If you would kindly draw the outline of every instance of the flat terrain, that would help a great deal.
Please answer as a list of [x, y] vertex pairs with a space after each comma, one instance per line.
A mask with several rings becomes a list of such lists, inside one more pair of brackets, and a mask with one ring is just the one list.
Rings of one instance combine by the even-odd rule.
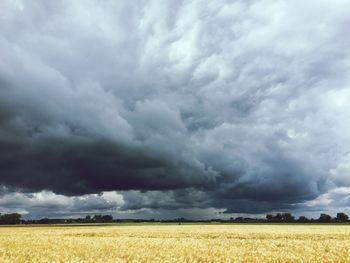
[[159, 262], [350, 262], [350, 225], [271, 225], [267, 224], [255, 225], [242, 224], [224, 225], [188, 225], [134, 224], [136, 225], [80, 226], [0, 227], [0, 262]]

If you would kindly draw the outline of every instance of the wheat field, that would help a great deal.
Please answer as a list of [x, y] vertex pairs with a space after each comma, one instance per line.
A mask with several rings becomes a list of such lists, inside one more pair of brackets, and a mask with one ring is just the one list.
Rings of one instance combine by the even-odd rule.
[[136, 225], [88, 226], [0, 227], [0, 262], [142, 262], [350, 262], [349, 252], [350, 246], [350, 226], [344, 225], [228, 225], [165, 225], [140, 224]]

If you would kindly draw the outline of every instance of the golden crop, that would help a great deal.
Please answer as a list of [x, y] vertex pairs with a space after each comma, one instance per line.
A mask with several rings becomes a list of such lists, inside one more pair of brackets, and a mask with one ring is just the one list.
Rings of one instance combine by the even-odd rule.
[[350, 226], [342, 225], [162, 225], [138, 224], [140, 225], [102, 226], [57, 226], [35, 227], [0, 227], [0, 262], [141, 262], [350, 262]]

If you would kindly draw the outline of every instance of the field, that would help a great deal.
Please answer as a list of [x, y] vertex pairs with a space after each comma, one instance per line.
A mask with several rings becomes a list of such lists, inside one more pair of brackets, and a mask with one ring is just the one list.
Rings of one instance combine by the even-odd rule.
[[165, 225], [139, 224], [137, 225], [88, 226], [68, 226], [0, 227], [0, 262], [142, 262], [350, 262], [350, 226], [344, 225], [269, 225], [265, 224], [257, 225], [240, 224], [226, 225]]

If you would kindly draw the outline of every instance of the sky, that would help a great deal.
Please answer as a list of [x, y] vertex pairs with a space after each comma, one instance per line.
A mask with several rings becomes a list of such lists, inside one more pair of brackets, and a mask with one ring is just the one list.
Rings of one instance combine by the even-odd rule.
[[316, 216], [320, 213], [350, 212], [350, 16], [350, 0], [288, 0], [140, 1], [1, 0], [0, 5], [0, 213], [18, 212], [27, 218], [84, 216], [88, 214], [111, 214], [117, 218], [227, 218], [238, 215], [261, 216], [267, 213], [286, 211], [299, 215]]

